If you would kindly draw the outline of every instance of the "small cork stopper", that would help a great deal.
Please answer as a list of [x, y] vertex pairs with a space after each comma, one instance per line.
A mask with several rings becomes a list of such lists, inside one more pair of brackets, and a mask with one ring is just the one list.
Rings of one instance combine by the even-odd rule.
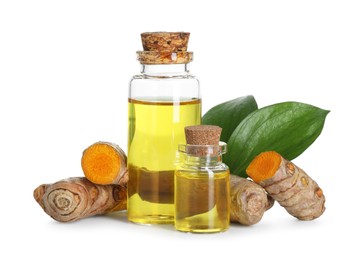
[[187, 51], [188, 42], [190, 33], [186, 32], [146, 32], [141, 34], [141, 37], [144, 51], [159, 51], [180, 52]]
[[139, 62], [142, 64], [185, 64], [191, 62], [193, 59], [193, 53], [187, 51], [188, 44], [190, 33], [186, 32], [146, 32], [141, 34], [142, 44], [144, 50], [137, 52]]
[[187, 144], [196, 145], [218, 145], [219, 142], [222, 129], [221, 127], [212, 125], [198, 125], [194, 126], [189, 126], [185, 127], [185, 131], [186, 139]]
[[[218, 147], [220, 139], [222, 128], [218, 126], [210, 125], [199, 125], [195, 126], [191, 126], [185, 127], [186, 141], [188, 145], [199, 145], [199, 147], [194, 146], [189, 148], [192, 148], [187, 152], [195, 155], [200, 156], [204, 156], [208, 154], [211, 155], [216, 155], [219, 151]], [[207, 145], [210, 146], [214, 146], [213, 148], [209, 147], [207, 149]], [[204, 145], [204, 147], [201, 146]]]

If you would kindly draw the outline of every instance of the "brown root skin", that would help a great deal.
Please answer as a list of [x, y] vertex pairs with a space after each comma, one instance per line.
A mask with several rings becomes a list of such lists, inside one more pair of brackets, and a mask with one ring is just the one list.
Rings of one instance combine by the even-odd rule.
[[105, 185], [110, 184], [117, 184], [121, 185], [127, 183], [128, 179], [127, 163], [127, 159], [126, 155], [122, 149], [117, 145], [113, 143], [107, 142], [97, 142], [85, 149], [82, 156], [81, 164], [85, 177], [93, 183]]
[[270, 197], [268, 197], [266, 192], [261, 186], [251, 181], [231, 174], [230, 182], [231, 194], [231, 211], [230, 218], [232, 222], [237, 222], [243, 225], [251, 225], [255, 224], [259, 222], [263, 216], [264, 212], [273, 206], [274, 200]]
[[262, 153], [255, 158], [248, 167], [246, 171], [248, 176], [265, 188], [269, 195], [275, 199], [282, 206], [293, 216], [301, 220], [312, 220], [322, 215], [325, 210], [325, 197], [321, 189], [316, 182], [307, 175], [302, 169], [285, 159], [279, 154], [273, 151], [270, 151]]
[[86, 217], [108, 213], [114, 211], [126, 209], [127, 203], [126, 187], [119, 185], [98, 185], [91, 182], [83, 177], [74, 177], [72, 178], [65, 179], [52, 184], [43, 184], [34, 190], [34, 198], [47, 214], [56, 220], [62, 222], [69, 222], [78, 220]]

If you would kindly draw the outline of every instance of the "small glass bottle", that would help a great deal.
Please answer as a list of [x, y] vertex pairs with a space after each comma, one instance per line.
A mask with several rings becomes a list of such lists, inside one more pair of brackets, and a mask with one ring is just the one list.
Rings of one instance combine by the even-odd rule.
[[129, 180], [128, 185], [128, 219], [133, 222], [144, 224], [174, 223], [174, 173], [178, 156], [178, 143], [185, 143], [184, 126], [201, 124], [201, 104], [199, 82], [197, 78], [189, 73], [189, 64], [192, 60], [193, 53], [186, 50], [189, 37], [189, 33], [179, 32], [171, 33], [167, 32], [141, 33], [144, 51], [137, 51], [138, 59], [141, 64], [141, 74], [133, 77], [130, 83], [129, 98], [128, 163]]
[[[230, 220], [230, 173], [228, 167], [222, 163], [222, 156], [226, 151], [226, 143], [219, 142], [220, 132], [219, 127], [213, 126], [193, 126], [186, 127], [187, 145], [179, 145], [179, 150], [182, 154], [182, 159], [175, 173], [175, 228], [180, 231], [198, 233], [211, 233], [224, 231], [228, 229]], [[213, 138], [214, 142], [209, 140]], [[215, 134], [218, 130], [219, 134]]]

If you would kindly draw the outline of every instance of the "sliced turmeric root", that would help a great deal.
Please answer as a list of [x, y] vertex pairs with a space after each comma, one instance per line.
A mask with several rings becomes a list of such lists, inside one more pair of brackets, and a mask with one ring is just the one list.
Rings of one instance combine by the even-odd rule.
[[88, 180], [96, 184], [100, 184], [104, 185], [111, 184], [123, 184], [127, 183], [128, 179], [127, 164], [127, 158], [123, 150], [117, 145], [112, 143], [104, 142], [97, 142], [92, 145], [85, 150], [84, 149], [83, 155], [81, 161], [82, 168], [85, 176]]
[[303, 170], [281, 156], [281, 155], [274, 151], [267, 151], [269, 152], [264, 152], [255, 157], [246, 170], [247, 174], [257, 183], [261, 185], [267, 192], [273, 198], [293, 216], [301, 220], [312, 220], [322, 215], [325, 210], [325, 197], [321, 189], [316, 182], [307, 175]]

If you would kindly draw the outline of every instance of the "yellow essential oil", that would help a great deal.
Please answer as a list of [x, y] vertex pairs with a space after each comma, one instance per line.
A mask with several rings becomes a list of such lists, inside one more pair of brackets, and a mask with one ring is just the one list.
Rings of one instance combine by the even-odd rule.
[[128, 169], [129, 173], [128, 192], [128, 219], [133, 222], [145, 224], [151, 224], [174, 223], [174, 174], [176, 162], [179, 156], [178, 149], [178, 144], [185, 143], [184, 127], [190, 125], [195, 125], [200, 124], [201, 116], [201, 103], [200, 99], [194, 99], [178, 101], [164, 99], [164, 101], [153, 101], [129, 99], [129, 129], [128, 152]]
[[230, 181], [229, 170], [214, 172], [191, 171], [177, 170], [175, 176], [175, 228], [180, 231], [199, 233], [208, 233], [224, 231], [228, 229], [230, 218], [230, 198], [229, 189]]

